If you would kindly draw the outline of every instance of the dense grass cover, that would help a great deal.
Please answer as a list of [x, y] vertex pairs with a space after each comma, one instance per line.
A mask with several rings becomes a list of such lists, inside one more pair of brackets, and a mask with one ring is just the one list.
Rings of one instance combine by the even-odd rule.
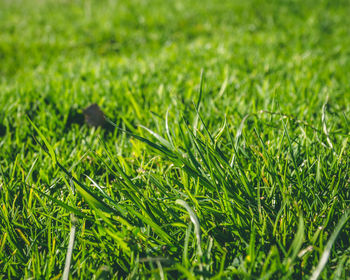
[[[78, 279], [107, 279], [111, 278], [152, 279], [344, 279], [350, 275], [350, 224], [349, 220], [350, 180], [349, 172], [350, 54], [350, 1], [213, 1], [209, 0], [193, 1], [63, 1], [4, 1], [0, 4], [0, 279]], [[92, 128], [83, 123], [82, 109], [96, 102], [110, 119], [107, 128]]]

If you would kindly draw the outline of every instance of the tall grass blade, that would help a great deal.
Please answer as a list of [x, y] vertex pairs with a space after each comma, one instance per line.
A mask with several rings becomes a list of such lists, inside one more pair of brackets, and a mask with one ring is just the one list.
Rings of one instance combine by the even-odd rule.
[[62, 280], [68, 280], [69, 278], [69, 274], [71, 262], [73, 251], [74, 244], [75, 240], [76, 226], [76, 219], [73, 214], [71, 216], [72, 224], [70, 232], [69, 242], [66, 255], [64, 271], [62, 276]]
[[191, 220], [194, 225], [194, 229], [197, 241], [197, 248], [198, 256], [201, 257], [202, 255], [201, 242], [200, 225], [198, 219], [196, 215], [189, 205], [184, 200], [178, 199], [174, 202], [177, 204], [182, 206], [186, 209], [189, 214]]
[[50, 144], [46, 138], [42, 133], [38, 127], [33, 123], [29, 117], [27, 117], [27, 118], [31, 125], [39, 135], [40, 137], [43, 141], [53, 162], [54, 167], [56, 164], [56, 155], [51, 144]]
[[341, 230], [348, 220], [350, 216], [350, 210], [346, 210], [346, 211], [342, 216], [336, 227], [334, 231], [330, 237], [327, 243], [324, 251], [321, 256], [320, 260], [316, 268], [312, 274], [310, 280], [317, 280], [327, 263], [333, 246]]

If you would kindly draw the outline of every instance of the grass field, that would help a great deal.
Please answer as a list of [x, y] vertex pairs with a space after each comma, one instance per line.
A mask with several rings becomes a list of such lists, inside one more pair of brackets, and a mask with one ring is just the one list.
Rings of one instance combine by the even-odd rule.
[[[94, 279], [350, 279], [350, 158], [349, 154], [350, 112], [350, 2], [296, 0], [276, 1], [210, 1], [165, 1], [1, 0], [0, 8], [0, 279], [69, 279]], [[98, 104], [110, 121], [106, 127], [90, 127], [83, 122], [82, 110], [93, 103]]]

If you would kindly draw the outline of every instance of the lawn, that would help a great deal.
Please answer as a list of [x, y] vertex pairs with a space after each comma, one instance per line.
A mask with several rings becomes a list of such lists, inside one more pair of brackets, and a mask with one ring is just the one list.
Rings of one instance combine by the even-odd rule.
[[[157, 0], [153, 1], [71, 0], [1, 0], [0, 9], [0, 279], [337, 279], [350, 279], [350, 154], [349, 150], [350, 120], [350, 1], [273, 0], [269, 1]], [[96, 103], [107, 117], [104, 126], [91, 127], [84, 120], [84, 109]]]

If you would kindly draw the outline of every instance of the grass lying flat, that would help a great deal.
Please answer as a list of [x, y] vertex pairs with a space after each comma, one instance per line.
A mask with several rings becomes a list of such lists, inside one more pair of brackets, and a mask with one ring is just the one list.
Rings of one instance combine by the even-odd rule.
[[[216, 2], [158, 1], [147, 2], [79, 1], [0, 2], [0, 23], [3, 31], [0, 35], [0, 173], [1, 202], [0, 221], [0, 277], [5, 278], [62, 278], [69, 244], [74, 246], [69, 271], [72, 278], [147, 278], [173, 279], [184, 278], [249, 279], [304, 278], [343, 279], [350, 273], [349, 246], [349, 96], [349, 4], [345, 1], [273, 1], [269, 3], [233, 1]], [[117, 128], [109, 131], [82, 126], [73, 118], [91, 103], [98, 103]]]

